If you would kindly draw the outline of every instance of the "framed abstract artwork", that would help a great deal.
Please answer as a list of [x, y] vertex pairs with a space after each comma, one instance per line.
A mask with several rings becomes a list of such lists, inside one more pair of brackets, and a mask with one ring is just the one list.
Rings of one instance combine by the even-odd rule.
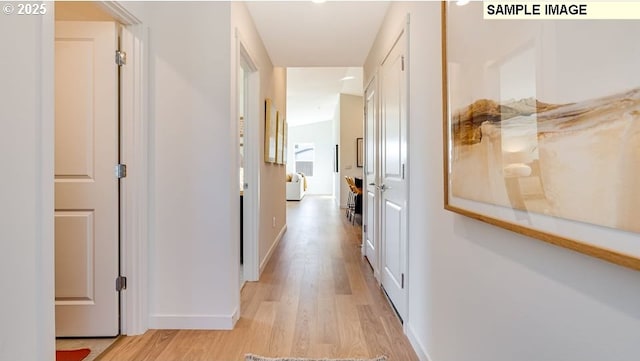
[[462, 7], [452, 2], [442, 2], [444, 173], [444, 207], [448, 210], [554, 244], [634, 269], [640, 270], [640, 75], [640, 48], [635, 37], [640, 31], [640, 23], [603, 20], [593, 21], [533, 20], [519, 21], [483, 20], [483, 2], [472, 2]]
[[333, 169], [334, 173], [339, 173], [340, 170], [339, 165], [339, 146], [337, 143], [335, 146], [334, 154]]
[[265, 122], [264, 145], [264, 161], [268, 163], [276, 163], [276, 147], [277, 125], [277, 110], [273, 104], [271, 99], [265, 99]]
[[287, 164], [288, 156], [288, 124], [285, 119], [283, 122], [284, 126], [283, 133], [283, 142], [282, 159], [282, 164], [286, 165]]
[[275, 164], [284, 164], [284, 131], [285, 123], [284, 118], [278, 110], [276, 118], [277, 118], [276, 146], [276, 159]]
[[363, 138], [357, 138], [356, 141], [356, 166], [360, 168], [364, 167], [364, 145]]

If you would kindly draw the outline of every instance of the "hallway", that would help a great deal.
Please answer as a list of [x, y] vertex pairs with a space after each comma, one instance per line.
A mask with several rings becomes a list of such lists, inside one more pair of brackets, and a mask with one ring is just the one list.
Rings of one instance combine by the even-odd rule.
[[402, 331], [401, 325], [375, 282], [370, 267], [360, 254], [360, 228], [352, 226], [330, 198], [309, 196], [298, 202], [287, 202], [288, 229], [258, 282], [246, 284], [242, 292], [241, 317], [233, 331], [163, 330], [149, 330], [145, 335], [124, 338], [99, 360], [106, 361], [181, 361], [242, 360], [245, 353], [251, 353], [274, 357], [278, 356], [335, 358], [340, 357], [363, 358], [386, 354], [391, 361], [409, 361], [418, 359]]

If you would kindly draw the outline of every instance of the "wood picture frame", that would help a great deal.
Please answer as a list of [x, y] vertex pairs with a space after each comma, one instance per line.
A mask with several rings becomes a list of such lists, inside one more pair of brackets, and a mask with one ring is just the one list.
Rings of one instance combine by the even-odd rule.
[[361, 169], [364, 165], [364, 142], [363, 138], [357, 138], [356, 141], [356, 166]]
[[284, 119], [280, 112], [278, 111], [276, 116], [277, 120], [276, 148], [276, 159], [275, 163], [280, 165], [284, 164]]
[[264, 161], [267, 163], [276, 163], [276, 151], [277, 143], [276, 145], [277, 127], [277, 111], [271, 99], [267, 98], [265, 101], [265, 122], [264, 145]]
[[288, 156], [288, 123], [284, 119], [283, 122], [284, 126], [283, 133], [283, 143], [282, 160], [282, 164], [285, 165], [287, 164]]
[[339, 161], [339, 145], [337, 144], [335, 144], [334, 155], [333, 166], [334, 170], [333, 168], [334, 173], [338, 173], [340, 172]]
[[633, 179], [640, 179], [640, 151], [640, 129], [629, 134], [630, 124], [640, 125], [640, 87], [628, 79], [631, 73], [637, 79], [638, 70], [632, 65], [640, 62], [640, 54], [628, 54], [624, 44], [640, 31], [640, 24], [625, 23], [624, 32], [619, 29], [620, 23], [611, 21], [573, 22], [568, 26], [560, 21], [529, 21], [515, 22], [483, 20], [482, 2], [472, 2], [464, 6], [444, 1], [442, 5], [443, 141], [444, 209], [531, 237], [640, 271], [640, 224], [634, 217], [640, 213], [640, 189]]

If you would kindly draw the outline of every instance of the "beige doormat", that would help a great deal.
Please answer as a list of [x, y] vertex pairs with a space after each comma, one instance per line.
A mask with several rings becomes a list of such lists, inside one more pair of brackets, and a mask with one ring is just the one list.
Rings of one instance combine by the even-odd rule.
[[245, 361], [388, 361], [387, 356], [379, 356], [375, 358], [371, 359], [329, 359], [325, 358], [319, 359], [297, 358], [283, 357], [285, 358], [273, 358], [265, 357], [249, 354], [245, 355]]

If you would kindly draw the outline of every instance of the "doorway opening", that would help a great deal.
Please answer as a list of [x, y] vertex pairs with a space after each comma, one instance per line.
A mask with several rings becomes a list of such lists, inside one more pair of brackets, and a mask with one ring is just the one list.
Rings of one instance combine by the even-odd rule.
[[114, 286], [120, 275], [120, 182], [113, 170], [120, 162], [119, 70], [113, 56], [119, 50], [121, 25], [109, 14], [94, 3], [56, 3], [55, 36], [55, 232], [55, 296], [56, 338], [108, 338], [104, 340], [58, 340], [57, 348], [73, 348], [81, 344], [90, 349], [89, 359], [93, 358], [111, 344], [120, 333], [120, 293]]
[[[346, 177], [354, 178], [360, 184], [363, 177], [362, 163], [358, 161], [358, 139], [364, 136], [363, 110], [363, 69], [359, 67], [327, 67], [299, 68], [293, 67], [287, 69], [287, 99], [288, 141], [292, 146], [288, 147], [287, 179], [302, 179], [303, 185], [302, 191], [298, 191], [298, 187], [287, 184], [287, 200], [301, 200], [305, 196], [329, 196], [333, 198], [336, 205], [347, 212], [355, 210]], [[354, 216], [353, 227], [359, 227], [362, 219]], [[360, 206], [357, 214], [361, 214]]]
[[[92, 360], [111, 345], [120, 334], [135, 334], [144, 332], [145, 302], [144, 289], [122, 294], [127, 287], [125, 271], [137, 279], [135, 284], [146, 284], [145, 260], [147, 202], [145, 192], [140, 191], [146, 188], [146, 121], [143, 110], [142, 66], [140, 61], [143, 45], [141, 28], [135, 26], [141, 23], [117, 2], [55, 2], [55, 31], [55, 88], [55, 176], [55, 305], [57, 349], [85, 347], [91, 351], [85, 360]], [[127, 178], [125, 163], [138, 168], [135, 175]], [[127, 63], [127, 55], [119, 50], [128, 52], [128, 69], [121, 68]]]
[[287, 68], [287, 104], [289, 155], [288, 154], [286, 192], [288, 204], [287, 213], [307, 209], [304, 204], [296, 205], [290, 201], [315, 204], [321, 198], [331, 198], [333, 206], [342, 214], [343, 224], [335, 224], [335, 229], [344, 229], [361, 243], [362, 239], [362, 192], [355, 189], [357, 184], [362, 190], [363, 165], [359, 158], [359, 139], [364, 138], [363, 91], [363, 67], [316, 67], [312, 68]]
[[237, 57], [238, 61], [237, 72], [237, 104], [239, 164], [240, 210], [240, 237], [239, 241], [240, 255], [240, 289], [248, 281], [257, 281], [259, 276], [258, 235], [260, 203], [260, 147], [259, 135], [261, 123], [259, 119], [260, 93], [260, 75], [253, 59], [247, 50], [239, 33], [237, 46], [238, 52]]

